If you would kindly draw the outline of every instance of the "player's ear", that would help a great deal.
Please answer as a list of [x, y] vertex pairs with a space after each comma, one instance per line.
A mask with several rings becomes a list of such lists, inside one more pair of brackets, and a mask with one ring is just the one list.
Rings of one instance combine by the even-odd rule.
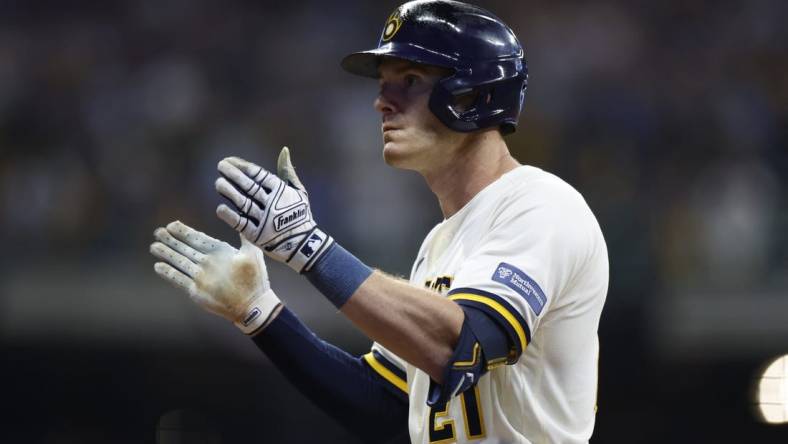
[[277, 175], [283, 180], [287, 181], [292, 186], [302, 191], [306, 191], [305, 188], [297, 176], [290, 159], [290, 155], [288, 147], [283, 147], [279, 155], [277, 165]]

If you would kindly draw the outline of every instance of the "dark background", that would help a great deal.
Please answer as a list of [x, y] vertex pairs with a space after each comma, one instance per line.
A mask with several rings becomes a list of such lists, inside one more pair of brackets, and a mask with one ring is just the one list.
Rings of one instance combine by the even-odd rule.
[[[0, 442], [59, 443], [237, 442], [355, 442], [345, 432], [307, 402], [233, 326], [200, 310], [154, 275], [148, 249], [154, 228], [176, 218], [232, 243], [238, 237], [214, 217], [216, 161], [235, 154], [272, 166], [281, 145], [290, 145], [295, 165], [310, 192], [319, 224], [370, 265], [406, 276], [422, 238], [441, 217], [437, 204], [419, 175], [390, 169], [382, 162], [378, 115], [371, 109], [377, 84], [343, 73], [337, 62], [347, 53], [372, 46], [396, 2], [248, 1], [73, 2], [0, 0], [0, 391]], [[492, 1], [478, 2], [509, 22], [525, 46], [531, 80], [519, 131], [506, 139], [518, 160], [558, 174], [584, 195], [601, 223], [610, 251], [611, 285], [601, 323], [600, 391], [594, 443], [775, 443], [788, 442], [788, 425], [767, 425], [759, 419], [753, 395], [763, 366], [788, 351], [788, 118], [788, 41], [784, 1]], [[276, 263], [269, 266], [274, 290], [321, 336], [354, 353], [366, 352], [370, 343], [305, 282]]]

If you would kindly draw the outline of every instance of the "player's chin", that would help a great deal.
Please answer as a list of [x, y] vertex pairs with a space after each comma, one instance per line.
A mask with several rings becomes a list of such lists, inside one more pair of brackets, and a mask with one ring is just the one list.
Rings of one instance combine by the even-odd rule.
[[409, 155], [407, 147], [400, 143], [393, 141], [384, 141], [383, 156], [385, 162], [390, 166], [398, 168], [409, 169], [408, 160], [414, 156]]

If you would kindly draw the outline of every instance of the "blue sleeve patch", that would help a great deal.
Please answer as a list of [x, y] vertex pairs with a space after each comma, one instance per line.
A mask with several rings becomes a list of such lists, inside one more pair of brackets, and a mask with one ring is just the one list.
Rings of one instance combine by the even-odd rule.
[[525, 299], [537, 316], [540, 315], [547, 301], [545, 294], [537, 283], [521, 270], [514, 266], [505, 262], [501, 262], [492, 276], [492, 280], [503, 284], [510, 288], [520, 295]]

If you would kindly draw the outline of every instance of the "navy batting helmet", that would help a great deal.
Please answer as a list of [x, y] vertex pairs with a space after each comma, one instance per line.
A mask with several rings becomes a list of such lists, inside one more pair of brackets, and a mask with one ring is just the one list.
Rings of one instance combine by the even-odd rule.
[[[378, 68], [382, 57], [389, 56], [420, 63], [453, 69], [454, 73], [437, 82], [431, 94], [428, 106], [438, 119], [451, 129], [462, 132], [468, 132], [499, 125], [502, 134], [514, 132], [524, 102], [527, 83], [527, 66], [522, 47], [511, 29], [493, 14], [479, 7], [449, 0], [416, 0], [403, 4], [392, 13], [385, 25], [376, 49], [351, 54], [340, 62], [344, 69], [355, 74], [375, 78], [379, 77]], [[457, 98], [475, 93], [475, 99], [470, 107], [457, 105]]]

